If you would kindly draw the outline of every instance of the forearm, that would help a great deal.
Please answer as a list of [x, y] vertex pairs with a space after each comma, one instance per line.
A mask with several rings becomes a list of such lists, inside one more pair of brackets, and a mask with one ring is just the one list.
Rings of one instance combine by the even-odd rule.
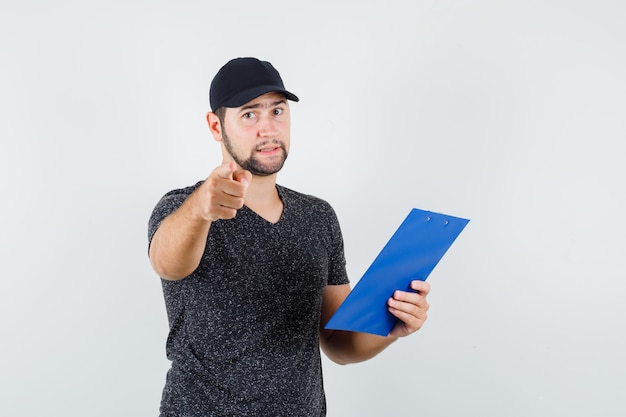
[[191, 274], [198, 266], [205, 249], [206, 241], [211, 222], [204, 219], [194, 213], [193, 193], [177, 210], [164, 219], [151, 240], [149, 254], [152, 267], [159, 276], [168, 280], [179, 280]]
[[325, 330], [327, 337], [323, 337], [321, 345], [324, 352], [331, 360], [339, 364], [346, 364], [362, 362], [372, 358], [380, 353], [392, 343], [398, 339], [394, 337], [386, 337], [365, 333], [336, 330], [332, 331]]

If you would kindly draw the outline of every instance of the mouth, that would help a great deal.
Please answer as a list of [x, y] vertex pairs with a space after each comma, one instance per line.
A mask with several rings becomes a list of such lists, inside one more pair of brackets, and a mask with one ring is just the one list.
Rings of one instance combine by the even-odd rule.
[[279, 144], [275, 143], [271, 143], [269, 144], [264, 144], [256, 148], [256, 152], [265, 155], [269, 155], [274, 154], [281, 151], [283, 147]]

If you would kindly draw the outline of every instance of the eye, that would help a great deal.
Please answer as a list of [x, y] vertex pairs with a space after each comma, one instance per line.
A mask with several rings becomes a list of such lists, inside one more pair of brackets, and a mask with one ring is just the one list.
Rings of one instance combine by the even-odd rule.
[[256, 117], [255, 113], [253, 112], [246, 112], [248, 113], [244, 113], [242, 117], [245, 119], [252, 119]]
[[285, 111], [281, 108], [275, 108], [274, 111], [274, 115], [279, 115], [283, 113]]

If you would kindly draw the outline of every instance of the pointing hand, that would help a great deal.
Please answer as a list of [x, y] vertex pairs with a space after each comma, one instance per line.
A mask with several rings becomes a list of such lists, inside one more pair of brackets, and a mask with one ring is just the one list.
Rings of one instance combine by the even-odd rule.
[[203, 183], [198, 190], [198, 202], [197, 206], [202, 217], [209, 221], [214, 221], [218, 219], [231, 219], [235, 217], [237, 211], [243, 207], [244, 203], [244, 198], [252, 177], [251, 172], [238, 168], [235, 162], [231, 161], [216, 168]]

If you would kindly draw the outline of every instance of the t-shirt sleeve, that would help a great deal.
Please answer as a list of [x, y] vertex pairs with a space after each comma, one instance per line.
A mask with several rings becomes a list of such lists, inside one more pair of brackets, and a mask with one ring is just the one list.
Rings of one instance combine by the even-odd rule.
[[179, 208], [188, 196], [197, 188], [198, 184], [196, 186], [170, 191], [161, 198], [154, 208], [148, 222], [148, 242], [150, 243], [155, 233], [163, 220], [170, 214]]
[[328, 285], [341, 285], [350, 283], [347, 273], [346, 266], [346, 262], [344, 250], [344, 243], [339, 222], [336, 214], [332, 207], [328, 206], [329, 210], [328, 215], [329, 220], [328, 223], [331, 235], [331, 249], [329, 266]]

